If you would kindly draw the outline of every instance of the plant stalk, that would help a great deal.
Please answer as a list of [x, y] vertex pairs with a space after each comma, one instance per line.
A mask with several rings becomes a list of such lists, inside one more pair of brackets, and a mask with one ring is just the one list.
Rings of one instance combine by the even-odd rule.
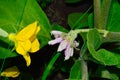
[[[103, 42], [120, 42], [120, 38], [119, 35], [120, 37], [120, 32], [111, 32], [106, 30], [98, 29], [96, 30], [100, 33], [103, 38]], [[75, 31], [77, 34], [80, 33], [87, 33], [90, 32], [88, 31], [92, 29], [76, 29]]]
[[83, 60], [81, 60], [82, 73], [82, 80], [89, 80], [88, 77], [88, 71], [87, 62]]
[[116, 42], [120, 43], [120, 32], [110, 32], [108, 33], [107, 33], [106, 37], [104, 37], [102, 41], [104, 42], [102, 43], [109, 42]]
[[79, 58], [81, 61], [82, 74], [82, 79], [80, 80], [89, 80], [88, 77], [88, 70], [87, 63], [84, 59], [84, 55], [87, 49], [87, 45], [86, 42], [85, 42], [82, 47], [80, 53], [80, 58]]
[[99, 28], [102, 29], [106, 29], [107, 23], [108, 18], [109, 14], [110, 7], [112, 0], [103, 0], [102, 5], [101, 15], [100, 20]]
[[99, 27], [100, 17], [101, 14], [100, 9], [100, 0], [94, 0], [94, 26], [95, 28], [100, 29]]

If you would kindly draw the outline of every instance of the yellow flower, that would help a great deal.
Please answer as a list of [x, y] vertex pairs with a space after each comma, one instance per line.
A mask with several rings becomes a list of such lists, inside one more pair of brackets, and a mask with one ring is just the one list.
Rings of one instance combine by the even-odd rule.
[[31, 60], [29, 54], [30, 53], [28, 52], [33, 53], [39, 50], [40, 45], [38, 39], [36, 37], [37, 34], [40, 30], [40, 26], [37, 26], [37, 21], [33, 22], [35, 23], [30, 24], [21, 30], [21, 31], [16, 34], [9, 34], [9, 39], [15, 42], [15, 46], [17, 53], [23, 56], [26, 61], [28, 67], [31, 63]]
[[11, 77], [14, 78], [19, 76], [20, 74], [20, 73], [17, 67], [15, 66], [8, 68], [4, 70], [1, 74], [1, 76], [7, 77]]

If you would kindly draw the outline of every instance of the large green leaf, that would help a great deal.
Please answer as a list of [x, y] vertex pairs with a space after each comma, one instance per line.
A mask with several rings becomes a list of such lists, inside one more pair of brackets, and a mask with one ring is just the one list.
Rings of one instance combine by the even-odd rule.
[[[0, 28], [1, 28], [9, 33], [15, 33], [19, 31], [23, 28], [29, 24], [35, 22], [33, 21], [38, 21], [39, 24], [41, 28], [40, 32], [39, 32], [38, 36], [39, 42], [40, 40], [41, 47], [44, 47], [50, 39], [50, 35], [49, 33], [51, 29], [50, 26], [49, 22], [45, 14], [38, 4], [37, 4], [36, 0], [0, 0], [0, 25], [1, 23]], [[7, 41], [4, 39], [2, 39], [0, 36], [0, 41], [1, 39], [0, 43], [2, 43], [2, 41], [4, 42], [8, 44], [7, 46], [9, 46], [9, 41], [7, 39]], [[7, 52], [6, 52], [7, 50], [7, 48], [4, 48], [2, 45], [0, 49], [1, 52], [3, 48], [6, 49], [6, 50], [3, 51], [3, 52], [6, 56]], [[2, 57], [1, 54], [0, 56]]]
[[102, 42], [101, 41], [101, 37], [99, 33], [97, 32], [99, 31], [94, 30], [90, 30], [87, 35], [87, 43], [88, 49], [90, 52], [90, 53], [93, 57], [94, 58], [102, 64], [107, 65], [117, 65], [118, 63], [118, 61], [117, 56], [113, 55], [115, 54], [104, 49], [101, 49], [97, 51], [97, 50], [100, 46]]
[[81, 64], [80, 60], [76, 60], [76, 61], [71, 69], [70, 74], [69, 80], [81, 80], [82, 78], [82, 71]]
[[112, 31], [114, 31], [119, 32], [120, 30], [120, 12], [119, 14], [120, 10], [120, 3], [119, 5], [118, 0], [112, 0], [112, 4], [110, 10], [108, 19], [107, 30]]

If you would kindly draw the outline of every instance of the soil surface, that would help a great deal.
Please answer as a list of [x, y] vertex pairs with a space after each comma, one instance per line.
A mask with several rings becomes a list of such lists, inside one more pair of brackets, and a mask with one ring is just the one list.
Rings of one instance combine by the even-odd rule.
[[68, 15], [71, 13], [77, 12], [84, 13], [90, 6], [91, 4], [92, 6], [92, 0], [83, 0], [78, 3], [70, 4], [68, 4], [64, 2], [66, 0], [53, 0], [53, 2], [46, 7], [45, 10], [46, 14], [48, 17], [51, 23], [52, 24], [56, 22], [57, 23], [60, 25], [61, 25], [66, 28], [69, 29], [69, 27], [67, 23]]

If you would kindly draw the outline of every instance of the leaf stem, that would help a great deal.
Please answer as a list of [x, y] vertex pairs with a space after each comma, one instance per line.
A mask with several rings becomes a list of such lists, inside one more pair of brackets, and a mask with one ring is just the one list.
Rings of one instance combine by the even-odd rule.
[[[77, 30], [73, 30], [77, 33], [85, 33], [90, 32], [88, 31], [92, 29], [75, 29]], [[97, 29], [99, 33], [101, 33], [105, 34], [109, 32], [110, 31], [99, 29]]]
[[[9, 56], [9, 54], [5, 56], [3, 60], [2, 65], [0, 69], [0, 78], [1, 78], [1, 74], [4, 67], [7, 56]], [[8, 49], [10, 49], [10, 45], [9, 44]], [[12, 50], [9, 51], [12, 52]], [[10, 43], [11, 45], [11, 42]], [[0, 79], [0, 80], [1, 80], [2, 79]]]
[[82, 80], [89, 80], [88, 77], [88, 71], [87, 62], [85, 60], [81, 60], [82, 73]]
[[86, 42], [85, 42], [82, 47], [80, 53], [80, 57], [79, 58], [81, 61], [82, 74], [82, 80], [89, 80], [88, 77], [88, 70], [87, 63], [84, 59], [84, 55], [87, 49], [87, 45]]
[[106, 29], [108, 16], [109, 15], [109, 11], [112, 0], [103, 0], [102, 5], [101, 15], [100, 20], [99, 28], [102, 29]]
[[[106, 30], [98, 29], [96, 30], [101, 34], [103, 38], [103, 42], [120, 42], [120, 38], [119, 35], [120, 37], [120, 32], [111, 32]], [[73, 30], [78, 34], [79, 33], [87, 33], [90, 32], [88, 31], [92, 29], [76, 29], [77, 30]]]
[[99, 29], [100, 16], [100, 12], [101, 14], [100, 9], [100, 0], [94, 0], [94, 27], [98, 29]]
[[108, 32], [105, 37], [104, 37], [102, 41], [104, 42], [102, 43], [107, 42], [119, 42], [120, 44], [120, 32]]
[[54, 57], [53, 55], [53, 57], [50, 61], [43, 74], [41, 80], [46, 80], [46, 79], [50, 72], [56, 60], [59, 58], [60, 54], [61, 53], [57, 53], [57, 55], [56, 53]]
[[0, 71], [0, 76], [1, 78], [1, 74], [5, 63], [6, 58], [4, 58], [2, 64]]

